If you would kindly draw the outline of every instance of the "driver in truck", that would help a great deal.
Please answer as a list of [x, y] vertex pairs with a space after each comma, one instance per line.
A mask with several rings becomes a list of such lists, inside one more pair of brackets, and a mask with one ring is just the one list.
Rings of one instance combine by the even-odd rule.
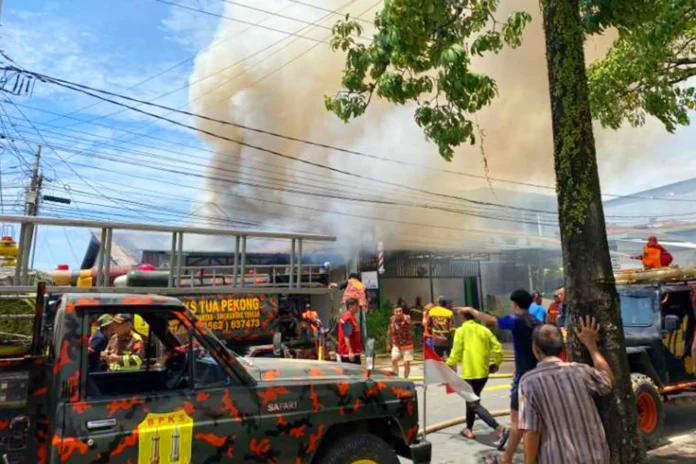
[[133, 330], [133, 314], [118, 314], [113, 317], [114, 329], [115, 334], [111, 338], [107, 346], [106, 350], [102, 353], [102, 357], [106, 362], [110, 371], [133, 370], [138, 370], [142, 364], [143, 356], [143, 342], [142, 337]]

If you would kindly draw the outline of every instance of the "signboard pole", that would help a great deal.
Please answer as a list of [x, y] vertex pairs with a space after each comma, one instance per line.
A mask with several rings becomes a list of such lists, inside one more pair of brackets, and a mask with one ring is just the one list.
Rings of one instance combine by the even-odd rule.
[[378, 272], [381, 276], [385, 271], [384, 264], [384, 251], [383, 242], [381, 241], [379, 242], [378, 243]]

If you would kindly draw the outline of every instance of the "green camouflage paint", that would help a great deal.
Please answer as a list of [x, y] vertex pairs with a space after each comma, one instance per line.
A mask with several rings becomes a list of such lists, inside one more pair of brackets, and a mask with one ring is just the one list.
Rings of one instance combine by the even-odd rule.
[[[52, 462], [99, 463], [118, 462], [139, 464], [187, 462], [206, 463], [234, 460], [263, 463], [309, 463], [333, 427], [370, 421], [388, 431], [403, 445], [413, 443], [418, 432], [417, 399], [413, 384], [383, 371], [369, 372], [358, 366], [326, 362], [271, 359], [242, 360], [232, 355], [212, 333], [177, 299], [157, 296], [117, 295], [70, 295], [63, 298], [55, 317], [51, 362], [46, 370], [46, 357], [0, 361], [4, 371], [29, 371], [28, 401], [22, 409], [3, 409], [0, 413], [0, 435], [12, 418], [22, 413], [32, 417], [29, 443], [18, 462]], [[164, 311], [174, 315], [182, 326], [197, 332], [198, 339], [232, 380], [231, 385], [202, 389], [189, 388], [90, 400], [86, 396], [86, 380], [82, 370], [89, 335], [87, 313], [96, 309], [109, 312]], [[89, 421], [105, 421], [103, 430], [87, 430]]]

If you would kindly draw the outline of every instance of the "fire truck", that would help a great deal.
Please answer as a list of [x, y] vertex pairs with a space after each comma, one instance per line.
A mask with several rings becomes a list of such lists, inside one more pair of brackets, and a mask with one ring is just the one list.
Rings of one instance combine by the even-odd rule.
[[[279, 233], [262, 231], [217, 229], [61, 219], [57, 218], [3, 216], [2, 222], [20, 224], [19, 245], [7, 237], [0, 244], [0, 255], [9, 257], [11, 267], [5, 267], [5, 287], [11, 286], [20, 292], [29, 290], [39, 280], [48, 282], [48, 294], [55, 299], [59, 295], [76, 292], [154, 294], [175, 297], [197, 316], [218, 338], [237, 354], [258, 357], [286, 356], [309, 359], [332, 359], [335, 338], [331, 335], [340, 302], [340, 291], [329, 286], [328, 266], [303, 263], [305, 246], [335, 241], [335, 237], [313, 234]], [[24, 251], [31, 249], [35, 228], [41, 226], [64, 226], [101, 231], [99, 252], [94, 266], [90, 269], [70, 270], [65, 266], [43, 273], [29, 269], [29, 254]], [[168, 262], [159, 268], [151, 266], [117, 266], [112, 261], [113, 233], [128, 232], [171, 234], [171, 248]], [[222, 240], [234, 247], [234, 259], [231, 265], [221, 266], [187, 265], [183, 239], [194, 236]], [[247, 263], [248, 243], [271, 241], [277, 246], [279, 240], [287, 243], [289, 261], [259, 265]], [[303, 320], [302, 313], [308, 306], [320, 314], [319, 330], [311, 330], [310, 322]], [[147, 331], [147, 325], [139, 317], [136, 321], [136, 330]], [[281, 351], [273, 343], [274, 339], [281, 344]]]

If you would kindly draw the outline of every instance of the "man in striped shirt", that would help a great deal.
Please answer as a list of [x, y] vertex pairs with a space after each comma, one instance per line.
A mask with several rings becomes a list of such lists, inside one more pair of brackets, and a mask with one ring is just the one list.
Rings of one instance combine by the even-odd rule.
[[610, 455], [603, 426], [594, 401], [594, 396], [605, 396], [611, 393], [614, 383], [612, 370], [598, 348], [597, 343], [599, 327], [594, 318], [583, 320], [576, 331], [578, 338], [587, 348], [593, 361], [594, 368], [584, 364], [562, 362], [559, 358], [563, 345], [560, 330], [555, 326], [547, 324], [535, 328], [533, 334], [533, 351], [539, 361], [537, 368], [522, 376], [519, 391], [519, 428], [524, 431], [525, 463], [554, 464], [604, 464], [609, 462]]

